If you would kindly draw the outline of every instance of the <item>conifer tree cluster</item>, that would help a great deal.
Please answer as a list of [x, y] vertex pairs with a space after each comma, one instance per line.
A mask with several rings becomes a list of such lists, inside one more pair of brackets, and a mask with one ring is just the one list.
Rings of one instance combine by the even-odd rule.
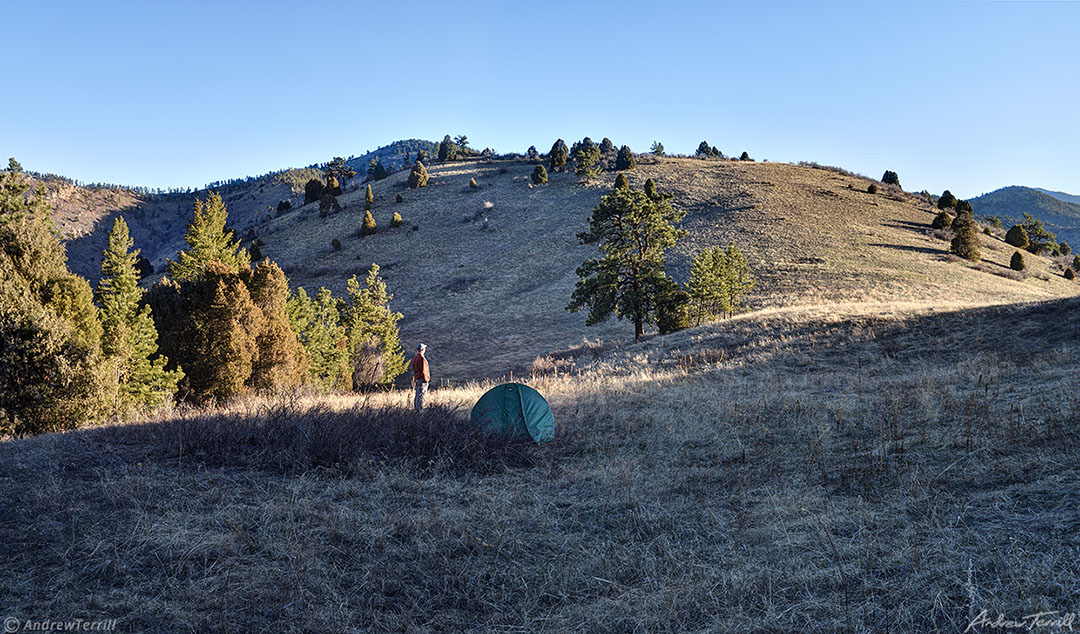
[[692, 318], [698, 324], [723, 316], [730, 316], [742, 309], [742, 298], [754, 288], [755, 282], [749, 275], [748, 259], [732, 244], [726, 249], [719, 246], [701, 251], [694, 259], [687, 287]]
[[636, 166], [636, 159], [632, 151], [629, 146], [624, 145], [619, 148], [616, 156], [615, 169], [620, 171], [634, 169]]
[[576, 175], [582, 178], [590, 178], [599, 175], [600, 169], [597, 164], [601, 157], [601, 153], [599, 148], [589, 137], [585, 137], [581, 142], [576, 144], [573, 151], [574, 169]]
[[569, 155], [569, 151], [564, 141], [560, 137], [553, 145], [549, 153], [549, 169], [553, 172], [560, 172], [565, 171], [566, 166]]

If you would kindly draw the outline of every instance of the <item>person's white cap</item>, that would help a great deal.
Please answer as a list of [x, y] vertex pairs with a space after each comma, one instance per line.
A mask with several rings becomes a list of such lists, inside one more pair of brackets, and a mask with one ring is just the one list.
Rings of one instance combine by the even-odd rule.
[[421, 343], [417, 345], [417, 350], [423, 350], [427, 348], [426, 344], [422, 343]]

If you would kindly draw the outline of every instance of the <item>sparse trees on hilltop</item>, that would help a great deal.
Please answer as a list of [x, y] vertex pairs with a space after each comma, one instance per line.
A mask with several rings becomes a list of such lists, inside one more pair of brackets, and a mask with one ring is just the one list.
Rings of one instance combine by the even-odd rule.
[[599, 151], [605, 155], [613, 151], [614, 151], [614, 146], [612, 141], [608, 138], [604, 137], [599, 145]]
[[324, 173], [328, 186], [336, 190], [335, 195], [340, 194], [340, 188], [344, 187], [350, 179], [356, 175], [356, 171], [351, 166], [347, 165], [344, 158], [340, 157], [334, 157], [327, 165]]
[[596, 165], [600, 158], [600, 150], [592, 141], [588, 136], [581, 143], [577, 144], [573, 156], [575, 167], [575, 174], [582, 178], [589, 178], [597, 176], [600, 172], [600, 168]]
[[662, 143], [658, 141], [654, 141], [650, 148], [651, 153], [657, 156], [664, 156], [664, 147]]
[[881, 183], [888, 185], [893, 185], [900, 188], [900, 183], [898, 175], [895, 171], [886, 170], [883, 175], [881, 179]]
[[616, 170], [628, 170], [636, 168], [636, 159], [631, 149], [626, 145], [622, 145], [617, 152], [615, 167]]
[[746, 151], [743, 151], [739, 159], [741, 161], [746, 161], [753, 162], [753, 160]]
[[[382, 180], [388, 175], [387, 171], [380, 160], [377, 157], [370, 160], [367, 172], [368, 177], [376, 181]], [[406, 162], [408, 157], [408, 153], [406, 153]]]

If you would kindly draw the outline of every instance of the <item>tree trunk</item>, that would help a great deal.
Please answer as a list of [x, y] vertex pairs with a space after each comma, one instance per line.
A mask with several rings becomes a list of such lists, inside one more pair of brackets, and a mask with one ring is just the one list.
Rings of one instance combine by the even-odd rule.
[[635, 340], [637, 340], [644, 335], [644, 329], [643, 318], [639, 316], [634, 318], [635, 332]]

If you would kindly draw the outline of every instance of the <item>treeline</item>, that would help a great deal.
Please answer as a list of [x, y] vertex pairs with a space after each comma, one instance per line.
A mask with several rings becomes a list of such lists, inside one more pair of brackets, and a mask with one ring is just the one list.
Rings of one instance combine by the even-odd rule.
[[388, 384], [405, 370], [405, 361], [396, 326], [402, 315], [389, 310], [390, 296], [374, 264], [363, 282], [350, 278], [346, 297], [335, 297], [324, 288], [311, 299], [302, 288], [291, 294], [284, 272], [269, 259], [254, 263], [230, 230], [226, 230], [227, 211], [218, 193], [197, 202], [185, 238], [187, 246], [169, 266], [169, 275], [147, 291], [138, 287], [137, 252], [123, 218], [115, 219], [102, 265], [102, 277], [96, 289], [67, 269], [65, 252], [58, 240], [41, 184], [28, 196], [29, 181], [18, 171], [0, 173], [0, 435], [21, 435], [68, 429], [108, 418], [124, 419], [170, 404], [176, 397], [202, 405], [254, 391], [274, 391], [308, 384], [329, 389], [345, 390]]

